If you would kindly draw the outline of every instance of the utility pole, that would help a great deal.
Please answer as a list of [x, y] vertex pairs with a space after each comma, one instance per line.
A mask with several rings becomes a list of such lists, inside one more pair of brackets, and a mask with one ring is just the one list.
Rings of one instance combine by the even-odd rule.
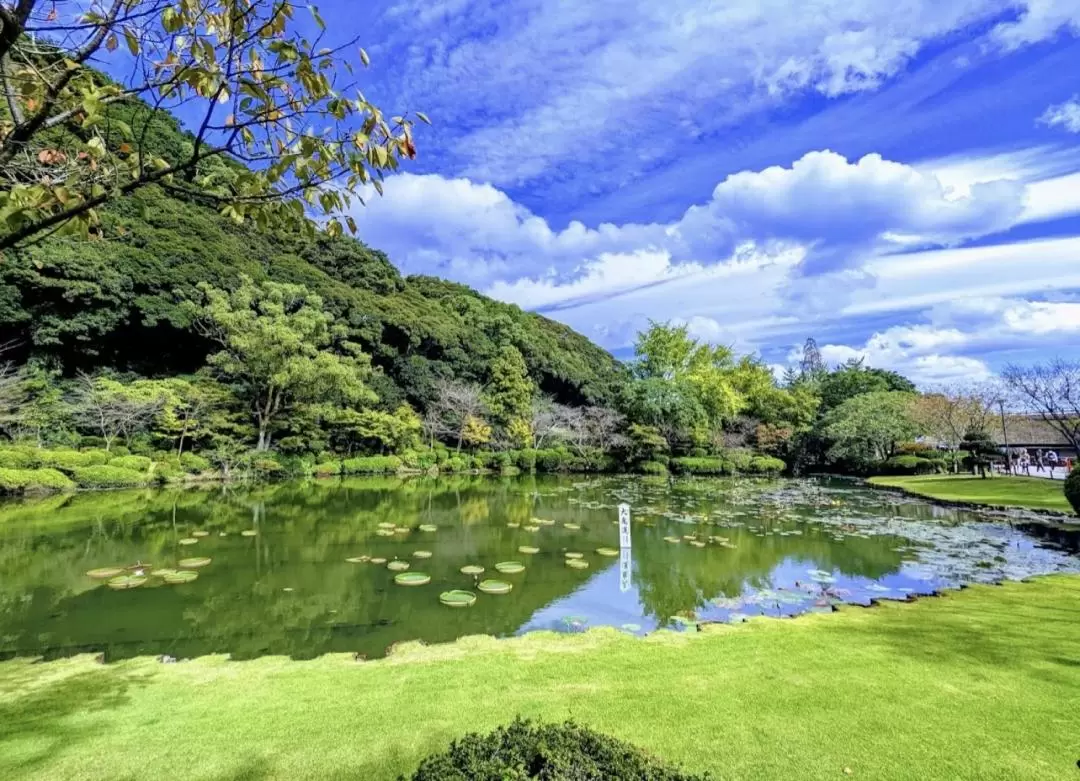
[[1012, 465], [1009, 447], [1003, 401], [1000, 397], [998, 400], [1003, 436], [1003, 440], [1006, 456], [1006, 470], [1008, 474], [1012, 475]]

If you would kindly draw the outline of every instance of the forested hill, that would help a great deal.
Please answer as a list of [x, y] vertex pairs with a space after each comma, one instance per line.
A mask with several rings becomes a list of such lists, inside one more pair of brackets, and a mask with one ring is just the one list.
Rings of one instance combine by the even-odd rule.
[[[569, 404], [610, 401], [620, 369], [613, 357], [581, 335], [556, 322], [488, 298], [464, 286], [429, 277], [403, 278], [385, 255], [351, 238], [309, 240], [257, 231], [252, 225], [237, 225], [206, 206], [184, 201], [153, 185], [115, 202], [103, 216], [104, 240], [51, 239], [22, 253], [7, 255], [0, 264], [0, 341], [19, 343], [17, 358], [48, 357], [58, 359], [66, 373], [108, 367], [152, 376], [190, 372], [202, 366], [211, 346], [192, 329], [179, 303], [193, 296], [200, 281], [221, 288], [234, 288], [240, 275], [301, 284], [324, 298], [325, 306], [351, 333], [384, 372], [371, 382], [386, 409], [405, 399], [422, 407], [429, 401], [439, 377], [484, 382], [490, 362], [503, 345], [518, 347], [539, 390]], [[161, 147], [185, 142], [185, 136], [167, 116], [153, 128]]]

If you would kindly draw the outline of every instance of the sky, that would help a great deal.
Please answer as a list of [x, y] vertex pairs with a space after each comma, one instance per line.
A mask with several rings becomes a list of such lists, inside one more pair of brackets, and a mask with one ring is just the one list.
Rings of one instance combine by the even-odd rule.
[[324, 0], [319, 7], [335, 35], [359, 34], [372, 59], [364, 93], [389, 112], [424, 110], [434, 126], [417, 128], [419, 157], [355, 214], [363, 241], [386, 252], [404, 273], [439, 275], [564, 322], [622, 358], [630, 356], [635, 335], [652, 320], [684, 323], [697, 338], [758, 354], [780, 372], [813, 336], [828, 363], [864, 356], [868, 364], [903, 372], [924, 387], [987, 380], [1005, 365], [1075, 356], [1080, 339], [1080, 0], [502, 0]]

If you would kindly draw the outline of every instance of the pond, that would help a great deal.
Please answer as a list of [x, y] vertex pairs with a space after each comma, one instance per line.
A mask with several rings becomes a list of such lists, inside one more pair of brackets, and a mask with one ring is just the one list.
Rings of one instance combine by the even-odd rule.
[[[962, 585], [1080, 569], [1080, 535], [1064, 527], [951, 510], [844, 482], [629, 478], [379, 478], [222, 488], [93, 493], [0, 504], [0, 658], [103, 653], [108, 660], [163, 653], [180, 659], [221, 652], [241, 660], [271, 654], [303, 659], [334, 651], [378, 658], [399, 641], [443, 642], [474, 633], [507, 636], [540, 629], [571, 632], [605, 624], [639, 635], [664, 627], [690, 632], [703, 621], [739, 621], [754, 615], [784, 617], [879, 599], [904, 599]], [[620, 553], [618, 504], [631, 506], [631, 548]]]

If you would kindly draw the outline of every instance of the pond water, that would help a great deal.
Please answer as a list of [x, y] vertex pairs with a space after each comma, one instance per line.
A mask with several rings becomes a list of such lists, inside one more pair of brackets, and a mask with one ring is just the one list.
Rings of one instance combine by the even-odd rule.
[[[1064, 527], [951, 510], [842, 482], [627, 478], [460, 478], [425, 479], [379, 478], [226, 488], [90, 493], [0, 505], [0, 658], [101, 652], [108, 659], [163, 653], [182, 659], [217, 652], [248, 659], [272, 653], [305, 659], [333, 651], [380, 657], [394, 642], [417, 640], [434, 643], [472, 634], [507, 636], [540, 629], [571, 632], [605, 624], [639, 635], [665, 627], [691, 632], [702, 621], [739, 621], [752, 615], [787, 616], [879, 599], [902, 599], [968, 584], [1080, 569], [1080, 532]], [[617, 505], [631, 505], [631, 549], [620, 553]], [[440, 595], [453, 589], [473, 592], [476, 602], [459, 608], [442, 604]], [[464, 574], [468, 565], [485, 568], [482, 575]]]

